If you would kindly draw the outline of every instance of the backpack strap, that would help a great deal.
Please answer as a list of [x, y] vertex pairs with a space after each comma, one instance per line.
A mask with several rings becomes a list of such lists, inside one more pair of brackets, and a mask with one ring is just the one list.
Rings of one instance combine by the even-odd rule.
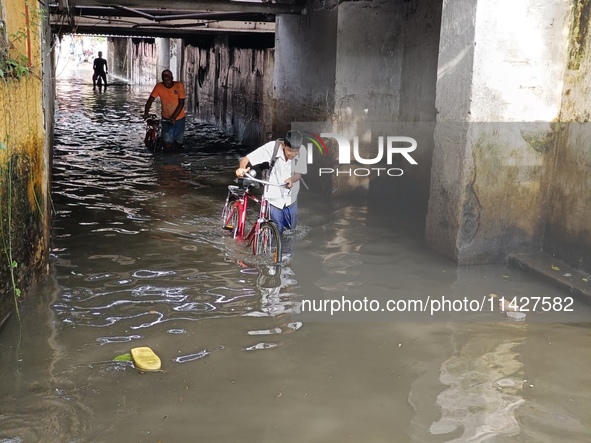
[[270, 178], [271, 172], [276, 162], [277, 155], [279, 150], [279, 148], [283, 140], [278, 138], [275, 142], [275, 144], [272, 156], [269, 162], [269, 166], [268, 175]]
[[269, 164], [270, 165], [270, 169], [272, 169], [276, 161], [277, 156], [279, 149], [280, 146], [282, 142], [282, 139], [277, 139], [275, 142], [274, 150], [270, 161]]
[[269, 166], [269, 167], [261, 170], [263, 180], [267, 181], [270, 179], [272, 170], [276, 162], [277, 155], [279, 150], [279, 148], [282, 142], [282, 139], [277, 139], [275, 142], [273, 153], [271, 157], [268, 162]]

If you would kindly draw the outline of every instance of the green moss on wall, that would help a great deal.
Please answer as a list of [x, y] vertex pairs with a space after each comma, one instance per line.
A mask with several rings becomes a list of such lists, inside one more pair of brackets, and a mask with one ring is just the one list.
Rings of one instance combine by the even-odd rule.
[[22, 288], [27, 288], [44, 272], [45, 264], [45, 252], [47, 248], [44, 235], [45, 225], [44, 216], [40, 205], [30, 203], [29, 195], [32, 191], [39, 201], [43, 201], [41, 187], [32, 167], [33, 162], [29, 156], [23, 153], [10, 155], [6, 162], [0, 166], [0, 279], [3, 283], [0, 289], [0, 321], [13, 306], [15, 299], [19, 298]]
[[589, 34], [589, 30], [591, 15], [591, 0], [573, 0], [573, 5], [572, 9], [573, 15], [569, 37], [569, 53], [568, 68], [572, 70], [578, 70], [588, 45], [587, 40]]

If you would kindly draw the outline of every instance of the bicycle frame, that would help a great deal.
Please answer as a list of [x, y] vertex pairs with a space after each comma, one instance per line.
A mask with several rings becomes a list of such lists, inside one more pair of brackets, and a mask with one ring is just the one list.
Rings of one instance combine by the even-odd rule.
[[154, 152], [162, 147], [161, 138], [161, 126], [160, 122], [155, 114], [151, 114], [146, 121], [146, 131], [144, 141], [145, 144], [148, 149]]
[[[270, 219], [270, 206], [264, 192], [260, 199], [249, 192], [253, 182], [262, 183], [266, 186], [275, 184], [252, 178], [237, 178], [238, 186], [232, 185], [228, 186], [228, 193], [222, 214], [222, 225], [224, 229], [231, 229], [233, 233], [233, 238], [248, 245], [253, 247], [253, 254], [265, 256], [272, 259], [274, 264], [281, 260], [281, 235], [277, 227]], [[249, 201], [259, 204], [258, 217], [246, 234], [246, 226]]]
[[[262, 222], [269, 220], [269, 211], [268, 202], [264, 195], [260, 198], [252, 195], [248, 186], [246, 186], [242, 191], [232, 195], [236, 196], [236, 200], [232, 206], [232, 209], [225, 220], [226, 226], [232, 219], [234, 210], [238, 212], [238, 224], [234, 227], [233, 238], [234, 238], [240, 241], [246, 241], [249, 246], [254, 239]], [[246, 223], [246, 219], [249, 200], [260, 205], [258, 217], [245, 237]], [[232, 194], [232, 188], [228, 195], [228, 200]]]

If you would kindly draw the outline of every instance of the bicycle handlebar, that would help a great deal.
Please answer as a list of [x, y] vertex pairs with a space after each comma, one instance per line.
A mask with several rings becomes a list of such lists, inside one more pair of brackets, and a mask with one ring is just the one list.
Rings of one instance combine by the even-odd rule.
[[258, 179], [251, 176], [244, 176], [242, 177], [237, 177], [246, 181], [251, 181], [262, 184], [267, 185], [283, 187], [284, 187], [288, 186], [285, 183], [281, 184], [276, 183], [272, 183], [268, 181]]
[[151, 113], [153, 114], [148, 114], [148, 115], [145, 120], [147, 121], [150, 120], [158, 121], [161, 120], [165, 121], [172, 122], [172, 120], [164, 117], [159, 118], [157, 114], [155, 114]]

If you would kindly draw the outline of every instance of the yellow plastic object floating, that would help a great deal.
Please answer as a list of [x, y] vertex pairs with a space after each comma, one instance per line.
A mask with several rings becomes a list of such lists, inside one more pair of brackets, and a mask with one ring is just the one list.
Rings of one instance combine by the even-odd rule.
[[132, 348], [130, 352], [134, 364], [138, 370], [149, 372], [152, 371], [159, 371], [161, 368], [161, 361], [159, 357], [153, 352], [151, 348], [147, 347], [138, 347], [136, 348]]

